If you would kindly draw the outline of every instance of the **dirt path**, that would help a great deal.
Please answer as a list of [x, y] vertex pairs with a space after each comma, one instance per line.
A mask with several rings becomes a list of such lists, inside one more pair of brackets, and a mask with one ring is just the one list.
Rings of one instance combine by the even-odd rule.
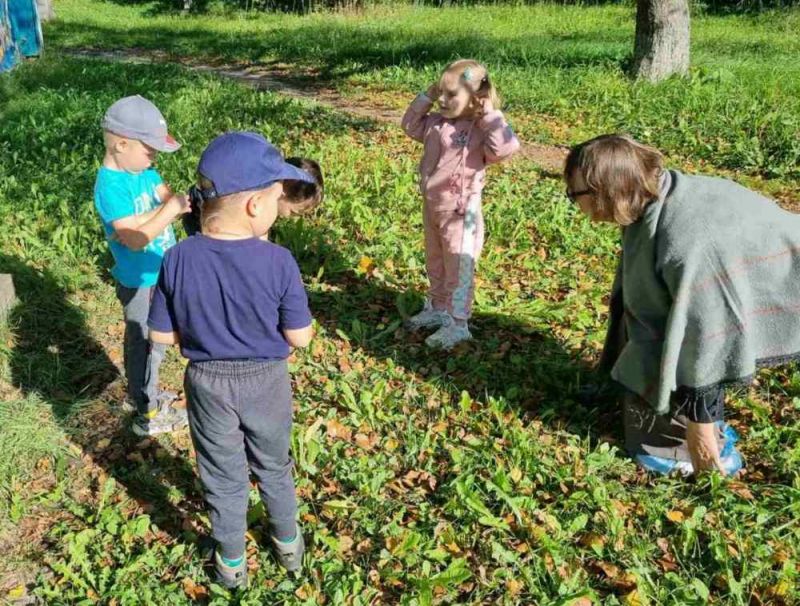
[[[331, 108], [375, 121], [399, 124], [403, 112], [390, 108], [382, 108], [345, 98], [328, 83], [309, 71], [299, 73], [288, 66], [279, 64], [249, 63], [210, 63], [188, 58], [177, 57], [166, 52], [139, 49], [113, 50], [77, 49], [64, 52], [67, 56], [146, 64], [159, 63], [176, 63], [193, 70], [206, 73], [211, 73], [243, 83], [257, 89], [273, 91], [290, 97], [312, 101]], [[558, 146], [535, 143], [524, 143], [519, 154], [549, 173], [560, 174], [568, 148], [564, 146]]]

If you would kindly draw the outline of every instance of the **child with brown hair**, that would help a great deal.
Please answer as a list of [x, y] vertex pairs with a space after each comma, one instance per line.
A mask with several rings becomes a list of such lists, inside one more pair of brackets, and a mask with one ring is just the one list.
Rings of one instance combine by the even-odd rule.
[[[473, 300], [475, 267], [483, 246], [484, 230], [481, 201], [486, 166], [507, 159], [520, 148], [519, 142], [499, 109], [500, 101], [486, 68], [477, 61], [467, 59], [454, 62], [445, 69], [439, 80], [413, 101], [402, 119], [402, 128], [412, 138], [423, 143], [423, 156], [419, 166], [420, 188], [423, 198], [423, 219], [425, 234], [426, 266], [430, 287], [423, 310], [408, 320], [406, 325], [408, 329], [438, 328], [426, 341], [427, 346], [448, 350], [472, 337], [468, 326]], [[440, 107], [438, 112], [431, 111], [437, 101]]]
[[[278, 218], [285, 218], [308, 214], [320, 205], [324, 198], [324, 180], [320, 165], [312, 159], [297, 157], [285, 158], [285, 162], [302, 170], [313, 178], [313, 182], [308, 182], [297, 180], [284, 180], [283, 193], [278, 202]], [[198, 196], [198, 189], [194, 187], [190, 189], [189, 195], [192, 199], [191, 213], [183, 215], [183, 226], [186, 234], [190, 236], [202, 231], [201, 210], [203, 202], [202, 196]]]

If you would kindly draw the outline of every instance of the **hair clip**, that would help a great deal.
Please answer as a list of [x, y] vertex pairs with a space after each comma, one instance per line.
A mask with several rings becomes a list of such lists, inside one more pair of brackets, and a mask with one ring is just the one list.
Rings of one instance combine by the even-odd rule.
[[462, 74], [463, 79], [468, 82], [473, 80], [473, 76], [471, 67], [467, 67]]

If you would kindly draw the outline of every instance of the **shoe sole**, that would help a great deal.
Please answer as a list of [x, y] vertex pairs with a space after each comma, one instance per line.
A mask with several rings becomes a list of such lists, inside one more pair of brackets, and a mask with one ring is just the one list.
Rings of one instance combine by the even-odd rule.
[[473, 339], [471, 336], [460, 340], [448, 346], [443, 345], [435, 342], [430, 343], [428, 339], [424, 342], [429, 348], [439, 350], [445, 351], [449, 351], [462, 344], [470, 341]]
[[132, 425], [131, 429], [134, 434], [141, 437], [150, 437], [166, 433], [172, 433], [180, 430], [186, 427], [189, 424], [186, 422], [179, 422], [163, 428], [159, 428], [158, 430], [146, 430], [135, 424]]
[[217, 582], [227, 589], [230, 590], [246, 590], [249, 585], [249, 579], [247, 575], [242, 582], [237, 583], [235, 582], [230, 584], [225, 581], [221, 574], [218, 573], [215, 568], [215, 575]]
[[437, 329], [443, 326], [443, 322], [433, 322], [422, 324], [418, 324], [406, 321], [403, 325], [406, 330], [413, 332], [420, 330], [429, 329]]

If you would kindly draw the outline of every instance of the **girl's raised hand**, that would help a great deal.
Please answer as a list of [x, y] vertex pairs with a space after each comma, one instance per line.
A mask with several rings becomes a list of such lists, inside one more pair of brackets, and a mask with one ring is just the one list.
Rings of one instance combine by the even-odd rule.
[[487, 96], [479, 97], [478, 100], [480, 104], [481, 110], [482, 115], [486, 115], [494, 111], [495, 109], [491, 99]]
[[437, 101], [441, 95], [438, 83], [433, 83], [435, 84], [430, 85], [426, 92], [426, 96], [427, 96], [433, 101]]

